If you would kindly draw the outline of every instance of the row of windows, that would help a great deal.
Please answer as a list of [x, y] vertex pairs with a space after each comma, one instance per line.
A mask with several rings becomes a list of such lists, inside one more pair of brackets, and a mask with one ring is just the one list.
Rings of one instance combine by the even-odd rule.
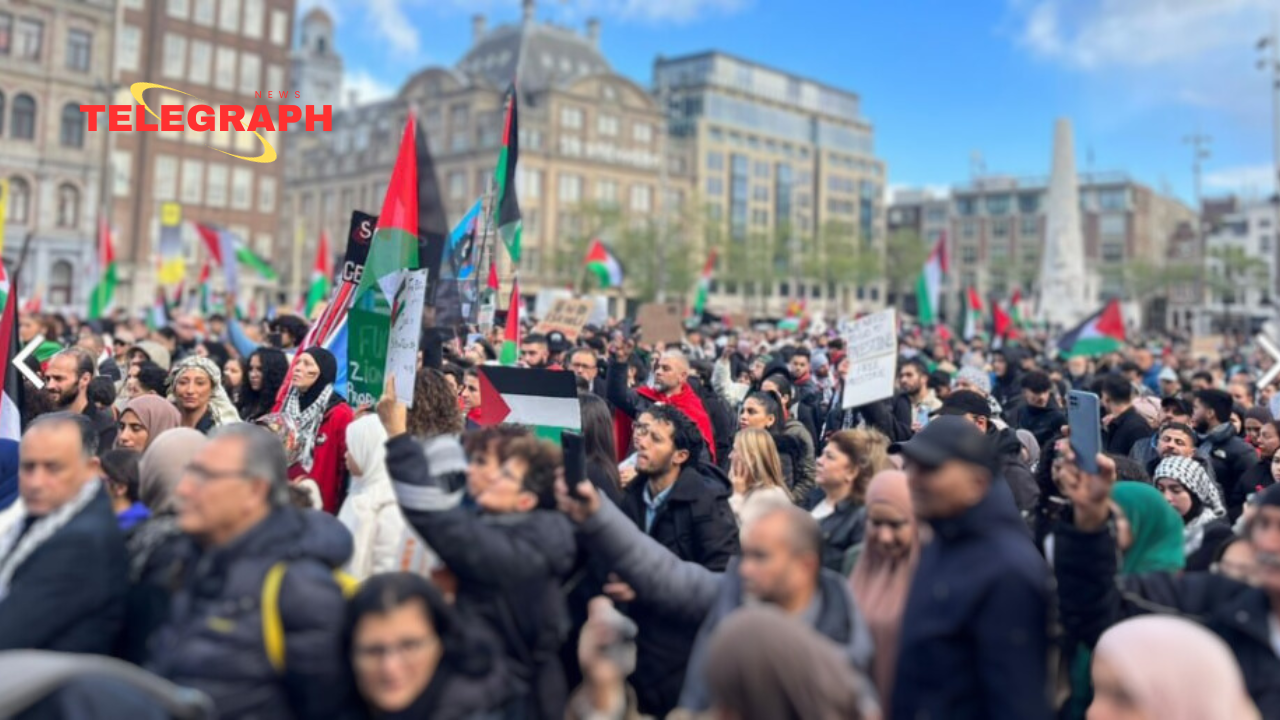
[[[772, 297], [776, 291], [777, 295], [784, 297], [792, 296], [792, 282], [782, 281], [776, 284], [770, 283], [756, 283], [752, 281], [739, 282], [730, 280], [723, 283], [713, 280], [711, 284], [710, 293], [734, 296], [741, 294], [748, 297], [758, 296]], [[824, 296], [834, 300], [838, 295], [838, 289], [846, 286], [839, 286], [834, 282], [829, 282], [825, 287], [819, 283], [810, 284], [798, 282], [794, 285], [795, 299], [823, 299]], [[876, 302], [879, 298], [879, 289], [875, 287], [868, 288], [856, 287], [856, 299], [869, 299]]]
[[[31, 203], [31, 186], [23, 177], [10, 177], [8, 183], [9, 192], [7, 213], [6, 217], [8, 222], [24, 225], [30, 221]], [[56, 227], [69, 229], [76, 228], [79, 224], [81, 205], [81, 195], [79, 189], [71, 183], [63, 183], [57, 187]]]
[[[956, 199], [956, 212], [962, 216], [974, 216], [985, 210], [985, 214], [996, 216], [1009, 214], [1014, 211], [1016, 201], [1016, 212], [1023, 215], [1039, 213], [1041, 207], [1043, 194], [1036, 192], [1024, 192], [1016, 195], [1006, 194], [994, 194], [983, 197], [960, 197]], [[1081, 191], [1080, 196], [1080, 203], [1083, 210], [1120, 211], [1128, 209], [1129, 199], [1129, 188], [1109, 188], [1095, 191]]]
[[[188, 21], [206, 27], [216, 27], [222, 31], [241, 34], [251, 39], [262, 39], [266, 7], [264, 0], [219, 0], [201, 0], [167, 0], [167, 12], [170, 17]], [[271, 9], [269, 34], [271, 43], [284, 48], [288, 43], [289, 15], [284, 9]], [[125, 6], [141, 10], [146, 0], [122, 0]]]
[[[249, 168], [194, 159], [161, 154], [156, 157], [153, 189], [156, 200], [167, 201], [177, 200], [186, 205], [200, 205], [213, 208], [229, 207], [234, 210], [253, 210], [254, 173]], [[257, 182], [258, 200], [257, 211], [271, 214], [276, 208], [276, 178], [262, 175]], [[117, 167], [116, 190], [120, 190], [121, 176]]]
[[[219, 90], [236, 91], [248, 96], [265, 90], [286, 91], [283, 67], [277, 64], [268, 64], [265, 71], [265, 87], [261, 57], [257, 53], [239, 52], [230, 47], [215, 46], [203, 40], [191, 39], [177, 33], [165, 33], [163, 40], [163, 77], [207, 86], [211, 85]], [[142, 37], [141, 29], [125, 24], [121, 32], [118, 59], [120, 70], [138, 71]]]
[[797, 157], [803, 160], [809, 159], [811, 155], [810, 149], [803, 145], [794, 145], [788, 142], [780, 142], [750, 134], [745, 135], [735, 130], [725, 130], [716, 126], [711, 126], [708, 131], [708, 139], [714, 142], [726, 142], [733, 147], [741, 147], [773, 153], [779, 153], [787, 157]]
[[[0, 56], [11, 55], [21, 60], [39, 62], [42, 58], [44, 39], [44, 23], [36, 19], [21, 17], [15, 19], [11, 13], [0, 13]], [[92, 33], [86, 30], [77, 28], [69, 28], [67, 32], [66, 51], [64, 62], [66, 69], [87, 73], [91, 63]]]
[[[583, 109], [571, 106], [561, 107], [560, 116], [560, 130], [581, 130], [585, 125], [586, 114]], [[618, 137], [621, 133], [622, 122], [617, 116], [602, 113], [596, 116], [596, 135], [603, 137]], [[644, 122], [634, 122], [631, 126], [631, 140], [637, 143], [646, 144], [652, 143], [654, 129], [651, 124]]]
[[[30, 94], [22, 93], [14, 96], [10, 113], [9, 137], [16, 140], [34, 141], [37, 127], [37, 105], [35, 100]], [[60, 144], [65, 147], [81, 148], [84, 144], [85, 134], [85, 117], [79, 108], [79, 103], [71, 102], [64, 105], [61, 113], [60, 136]], [[4, 135], [6, 96], [0, 91], [0, 136]]]

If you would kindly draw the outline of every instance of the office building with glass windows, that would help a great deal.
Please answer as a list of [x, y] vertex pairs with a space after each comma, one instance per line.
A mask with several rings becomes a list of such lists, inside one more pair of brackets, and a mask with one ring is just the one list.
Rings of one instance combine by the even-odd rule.
[[[877, 307], [884, 302], [884, 285], [870, 258], [883, 254], [885, 163], [874, 155], [873, 126], [862, 115], [857, 94], [719, 52], [655, 60], [653, 90], [666, 107], [673, 151], [685, 159], [677, 165], [692, 178], [694, 196], [706, 207], [707, 225], [702, 253], [717, 250], [717, 273], [709, 301], [713, 309], [777, 316], [799, 300], [810, 310], [834, 316]], [[850, 257], [859, 256], [862, 270], [855, 273]]]

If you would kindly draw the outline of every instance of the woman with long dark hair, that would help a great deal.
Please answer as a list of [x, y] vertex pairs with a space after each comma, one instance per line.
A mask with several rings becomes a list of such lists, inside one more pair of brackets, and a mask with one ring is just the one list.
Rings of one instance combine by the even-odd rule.
[[616, 504], [621, 503], [621, 482], [617, 466], [612, 416], [609, 406], [602, 398], [590, 393], [579, 393], [582, 432], [584, 437], [586, 453], [586, 474], [593, 484]]
[[254, 422], [272, 411], [280, 388], [284, 385], [289, 369], [288, 359], [282, 351], [273, 348], [261, 347], [250, 355], [247, 362], [245, 377], [240, 393], [239, 406], [241, 417], [247, 422]]
[[777, 393], [772, 391], [759, 391], [749, 394], [743, 403], [739, 416], [739, 429], [753, 428], [767, 431], [773, 439], [781, 462], [783, 476], [794, 503], [801, 503], [808, 493], [804, 485], [797, 487], [797, 481], [803, 474], [804, 448], [800, 441], [785, 433], [786, 416], [783, 402]]

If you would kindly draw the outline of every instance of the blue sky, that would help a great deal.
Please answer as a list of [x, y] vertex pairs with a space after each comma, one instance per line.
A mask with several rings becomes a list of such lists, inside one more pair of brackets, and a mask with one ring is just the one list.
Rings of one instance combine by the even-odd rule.
[[[648, 86], [653, 57], [719, 49], [856, 92], [876, 132], [876, 153], [888, 163], [890, 186], [944, 186], [969, 179], [973, 153], [980, 153], [988, 173], [1022, 176], [1048, 176], [1053, 120], [1065, 116], [1074, 121], [1079, 169], [1120, 170], [1157, 189], [1166, 188], [1188, 201], [1192, 198], [1191, 150], [1182, 138], [1197, 131], [1214, 136], [1203, 182], [1206, 195], [1234, 192], [1257, 196], [1269, 191], [1272, 163], [1271, 109], [1267, 78], [1255, 66], [1258, 39], [1271, 28], [1280, 0], [546, 0], [540, 0], [538, 17], [579, 28], [590, 15], [602, 19], [602, 50], [617, 70]], [[321, 4], [337, 17], [337, 46], [346, 61], [348, 87], [357, 88], [365, 100], [394, 91], [408, 75], [427, 64], [454, 64], [470, 44], [471, 14], [484, 12], [492, 25], [519, 19], [519, 0], [300, 0], [301, 9]]]

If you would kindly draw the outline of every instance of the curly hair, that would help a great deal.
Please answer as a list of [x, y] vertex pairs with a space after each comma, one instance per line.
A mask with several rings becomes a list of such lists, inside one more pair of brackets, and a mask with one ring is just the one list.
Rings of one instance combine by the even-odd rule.
[[833, 445], [843, 454], [847, 456], [857, 472], [852, 485], [851, 498], [859, 505], [864, 502], [867, 489], [872, 478], [880, 471], [893, 468], [888, 456], [889, 439], [877, 430], [865, 428], [838, 431], [829, 437], [828, 443]]
[[529, 434], [528, 436], [513, 439], [502, 448], [500, 457], [503, 462], [514, 457], [525, 461], [527, 468], [522, 483], [523, 489], [538, 498], [538, 507], [542, 509], [555, 509], [554, 486], [558, 469], [562, 466], [563, 456], [560, 447]]
[[413, 407], [409, 410], [407, 420], [407, 429], [410, 435], [420, 438], [426, 438], [444, 434], [456, 435], [461, 433], [463, 426], [463, 420], [457, 400], [442, 372], [433, 368], [424, 368], [418, 371], [415, 382]]

